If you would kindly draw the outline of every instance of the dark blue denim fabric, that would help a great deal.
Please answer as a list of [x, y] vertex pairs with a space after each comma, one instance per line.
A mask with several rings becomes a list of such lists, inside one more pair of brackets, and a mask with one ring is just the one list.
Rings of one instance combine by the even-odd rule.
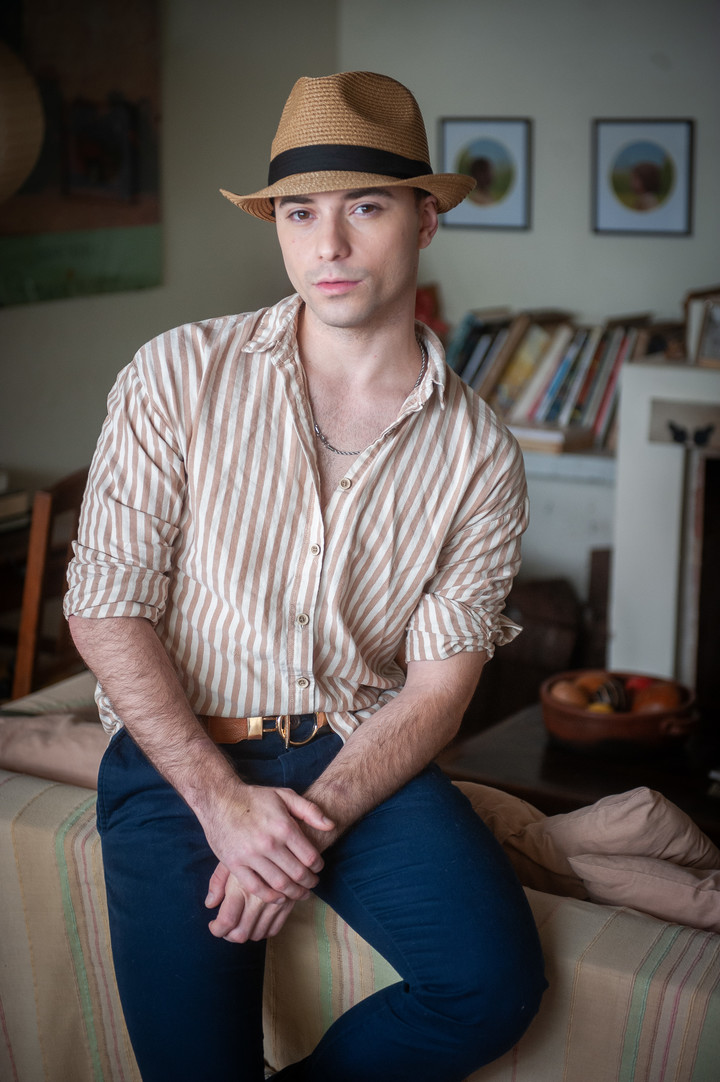
[[[526, 898], [503, 851], [462, 794], [433, 766], [364, 818], [327, 853], [317, 893], [394, 965], [403, 980], [356, 1005], [332, 1026], [309, 1059], [280, 1072], [277, 1079], [310, 1082], [457, 1082], [514, 1046], [534, 1016], [546, 985], [537, 933]], [[101, 767], [98, 804], [115, 966], [125, 1016], [144, 1082], [260, 1082], [263, 1078], [261, 1003], [265, 944], [230, 944], [214, 938], [206, 927], [213, 914], [203, 906], [209, 879], [217, 863], [192, 812], [156, 771], [124, 730], [112, 740]], [[340, 749], [340, 739], [328, 730], [304, 747], [285, 750], [279, 736], [225, 747], [241, 776], [254, 783], [286, 786], [302, 793]], [[292, 738], [302, 739], [311, 722], [304, 722]]]

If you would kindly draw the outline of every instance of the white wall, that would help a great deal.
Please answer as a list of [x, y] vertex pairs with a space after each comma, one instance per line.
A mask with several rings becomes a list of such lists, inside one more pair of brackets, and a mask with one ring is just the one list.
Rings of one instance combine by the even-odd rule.
[[[425, 259], [424, 277], [441, 282], [447, 316], [454, 322], [470, 307], [506, 303], [515, 306], [562, 305], [587, 318], [649, 309], [661, 316], [678, 317], [684, 290], [720, 281], [720, 200], [716, 197], [720, 167], [720, 66], [718, 56], [720, 5], [716, 0], [439, 0], [363, 0], [340, 0], [339, 57], [343, 69], [366, 68], [395, 76], [414, 90], [425, 116], [434, 168], [439, 171], [437, 122], [442, 116], [531, 117], [534, 122], [534, 226], [529, 233], [442, 229]], [[694, 236], [673, 238], [594, 235], [590, 223], [590, 130], [593, 117], [695, 118], [697, 122], [697, 173]]]
[[181, 322], [269, 304], [290, 291], [271, 227], [237, 210], [217, 192], [220, 187], [244, 193], [265, 185], [270, 145], [283, 104], [296, 78], [303, 74], [323, 74], [336, 69], [336, 0], [304, 0], [301, 18], [295, 0], [277, 0], [272, 8], [231, 0], [164, 0], [162, 172], [165, 270], [162, 287], [146, 291], [24, 305], [0, 311], [0, 464], [10, 471], [12, 485], [33, 485], [54, 479], [89, 462], [105, 412], [105, 399], [118, 370], [130, 361], [135, 350], [151, 336]]

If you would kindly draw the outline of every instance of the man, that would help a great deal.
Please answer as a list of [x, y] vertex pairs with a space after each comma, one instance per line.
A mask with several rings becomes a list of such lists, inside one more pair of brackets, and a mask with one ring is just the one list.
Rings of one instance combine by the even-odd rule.
[[469, 177], [431, 174], [422, 117], [410, 92], [390, 78], [362, 72], [298, 81], [285, 107], [273, 146], [268, 187], [249, 196], [225, 195], [241, 208], [274, 223], [295, 296], [261, 312], [182, 327], [148, 344], [117, 380], [92, 468], [66, 603], [74, 640], [99, 681], [98, 703], [112, 739], [100, 771], [98, 805], [117, 979], [130, 1034], [144, 1081], [219, 1079], [255, 1082], [263, 1077], [261, 1002], [264, 943], [313, 889], [393, 962], [403, 981], [356, 1006], [332, 1027], [311, 1056], [276, 1077], [324, 1082], [460, 1079], [513, 1046], [535, 1014], [545, 985], [537, 937], [527, 903], [502, 851], [466, 801], [430, 762], [455, 733], [488, 656], [518, 631], [500, 613], [519, 560], [519, 538], [526, 521], [524, 477], [518, 448], [485, 406], [444, 365], [439, 342], [413, 319], [419, 253], [434, 238], [439, 214], [457, 204], [473, 185]]

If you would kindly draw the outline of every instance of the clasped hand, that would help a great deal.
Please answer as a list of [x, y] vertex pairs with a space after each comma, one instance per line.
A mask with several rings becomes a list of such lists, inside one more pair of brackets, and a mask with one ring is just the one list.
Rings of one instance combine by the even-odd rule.
[[312, 843], [300, 824], [312, 831], [331, 832], [334, 826], [317, 805], [288, 789], [253, 786], [245, 786], [221, 818], [221, 826], [209, 840], [220, 861], [210, 881], [206, 904], [208, 908], [220, 907], [209, 927], [214, 936], [238, 943], [267, 938], [277, 934], [297, 901], [307, 897], [317, 882], [323, 863], [319, 848]]

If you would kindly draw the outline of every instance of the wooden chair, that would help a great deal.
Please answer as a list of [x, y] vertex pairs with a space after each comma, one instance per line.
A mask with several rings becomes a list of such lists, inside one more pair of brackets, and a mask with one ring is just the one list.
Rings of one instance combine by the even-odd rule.
[[[72, 554], [71, 545], [77, 534], [80, 509], [88, 475], [87, 467], [72, 474], [34, 496], [12, 690], [12, 700], [26, 695], [39, 686], [53, 682], [82, 669], [83, 664], [73, 645], [66, 622], [60, 610], [60, 600], [65, 592], [67, 565]], [[47, 634], [48, 616], [57, 629], [53, 635]], [[49, 609], [53, 601], [56, 611], [50, 614]]]

